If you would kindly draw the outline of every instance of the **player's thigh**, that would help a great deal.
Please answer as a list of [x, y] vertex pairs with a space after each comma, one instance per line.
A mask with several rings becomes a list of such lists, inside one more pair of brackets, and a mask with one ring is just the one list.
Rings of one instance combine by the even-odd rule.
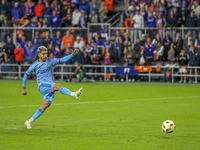
[[[55, 96], [55, 92], [54, 93], [49, 93], [49, 94], [44, 95], [44, 97], [43, 97], [43, 102], [44, 104], [43, 104], [45, 106], [48, 105], [48, 107], [51, 105], [51, 103], [53, 102]], [[47, 101], [49, 101], [47, 102]], [[49, 102], [49, 103], [48, 103]]]
[[55, 83], [44, 82], [39, 85], [39, 90], [42, 95], [46, 95], [50, 93], [54, 93], [54, 89], [53, 88], [55, 84]]

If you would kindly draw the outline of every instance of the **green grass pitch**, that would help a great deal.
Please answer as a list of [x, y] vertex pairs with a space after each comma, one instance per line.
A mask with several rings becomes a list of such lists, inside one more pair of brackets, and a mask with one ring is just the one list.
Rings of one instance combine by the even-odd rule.
[[[24, 97], [21, 93], [22, 85], [21, 81], [6, 81], [0, 80], [0, 150], [14, 149], [21, 150], [51, 149], [62, 150], [147, 150], [166, 150], [200, 150], [200, 144], [200, 85], [196, 84], [178, 84], [156, 83], [67, 83], [58, 81], [61, 85], [73, 91], [83, 87], [84, 91], [80, 101], [76, 101], [73, 97], [66, 96], [57, 92], [54, 100], [52, 104], [39, 119], [33, 122], [31, 131], [25, 128], [24, 124], [25, 120], [29, 119], [40, 106], [42, 102], [42, 96], [39, 92], [35, 81], [28, 81], [27, 86], [27, 90], [28, 94]], [[168, 134], [162, 131], [162, 122], [168, 119], [172, 120], [176, 123], [176, 128], [174, 132]]]

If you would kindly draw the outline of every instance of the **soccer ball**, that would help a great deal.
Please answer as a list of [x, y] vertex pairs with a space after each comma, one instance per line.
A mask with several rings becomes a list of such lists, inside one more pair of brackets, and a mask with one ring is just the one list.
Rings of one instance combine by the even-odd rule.
[[174, 131], [175, 127], [175, 126], [174, 122], [170, 120], [167, 120], [163, 122], [162, 127], [163, 131], [167, 133], [172, 133]]

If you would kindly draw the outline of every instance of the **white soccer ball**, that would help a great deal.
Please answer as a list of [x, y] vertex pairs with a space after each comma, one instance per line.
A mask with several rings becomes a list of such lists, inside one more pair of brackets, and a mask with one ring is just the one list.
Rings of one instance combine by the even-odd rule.
[[170, 120], [167, 120], [163, 122], [162, 127], [163, 131], [167, 133], [172, 133], [174, 131], [175, 127], [175, 123], [174, 122]]

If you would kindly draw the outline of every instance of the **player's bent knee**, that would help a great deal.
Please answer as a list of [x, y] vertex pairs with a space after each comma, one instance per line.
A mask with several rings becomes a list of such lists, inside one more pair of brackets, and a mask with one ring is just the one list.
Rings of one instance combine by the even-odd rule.
[[54, 88], [54, 91], [58, 91], [61, 87], [61, 85], [59, 84], [55, 84], [53, 88]]

